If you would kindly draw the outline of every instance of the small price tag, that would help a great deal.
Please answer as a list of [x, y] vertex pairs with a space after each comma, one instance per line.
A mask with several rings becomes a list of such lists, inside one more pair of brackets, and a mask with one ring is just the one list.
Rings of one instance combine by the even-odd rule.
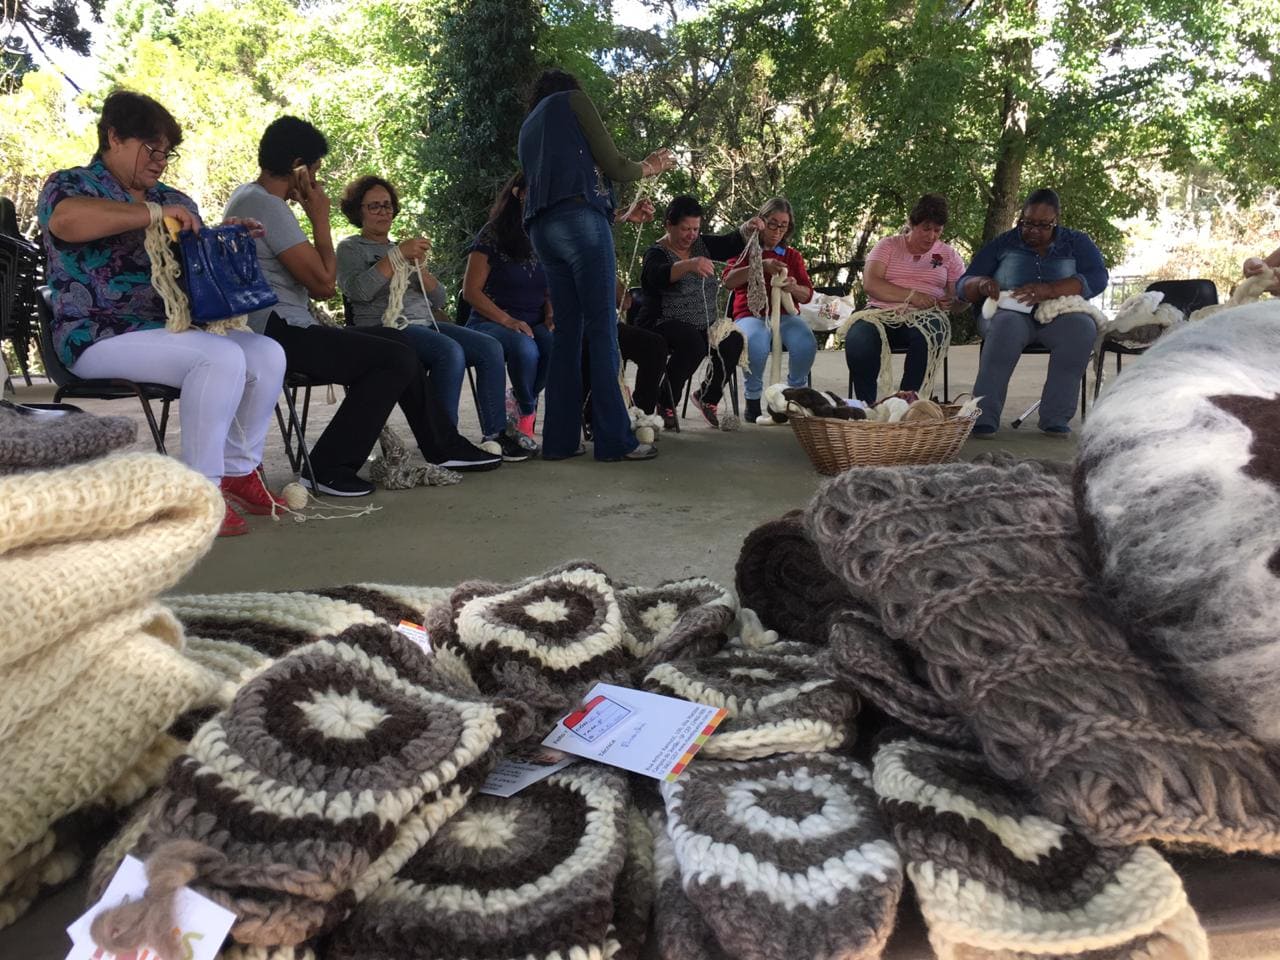
[[[154, 950], [145, 948], [119, 956], [97, 946], [92, 940], [90, 926], [98, 914], [110, 908], [143, 896], [147, 887], [145, 868], [141, 861], [131, 856], [127, 856], [99, 901], [66, 929], [74, 945], [66, 960], [158, 960]], [[234, 913], [219, 906], [200, 894], [184, 887], [176, 893], [174, 915], [180, 947], [179, 960], [215, 960], [236, 918]]]
[[422, 625], [405, 620], [401, 620], [395, 630], [419, 646], [425, 654], [430, 655], [432, 650], [428, 633]]
[[540, 746], [532, 746], [514, 751], [498, 763], [479, 789], [478, 793], [505, 798], [510, 797], [576, 762], [577, 758], [551, 748]]

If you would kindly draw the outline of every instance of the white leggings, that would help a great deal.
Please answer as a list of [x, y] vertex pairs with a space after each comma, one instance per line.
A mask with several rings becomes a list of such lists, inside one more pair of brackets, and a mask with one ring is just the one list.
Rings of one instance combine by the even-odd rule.
[[81, 378], [124, 378], [181, 388], [179, 411], [181, 424], [182, 462], [215, 481], [224, 476], [242, 476], [252, 472], [261, 461], [266, 435], [281, 388], [286, 364], [283, 348], [271, 338], [244, 330], [232, 331], [225, 336], [194, 330], [176, 333], [161, 329], [130, 332], [98, 340], [81, 353], [71, 371]]

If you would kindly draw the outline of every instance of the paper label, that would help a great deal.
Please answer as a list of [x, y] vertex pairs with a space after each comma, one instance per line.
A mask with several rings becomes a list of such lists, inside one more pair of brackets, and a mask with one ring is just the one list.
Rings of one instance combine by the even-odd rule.
[[528, 787], [577, 762], [577, 758], [555, 749], [539, 745], [518, 749], [499, 762], [480, 788], [478, 793], [505, 798], [510, 797]]
[[419, 646], [425, 654], [431, 655], [432, 651], [428, 633], [422, 625], [401, 619], [395, 630]]
[[727, 715], [723, 709], [642, 691], [601, 683], [592, 688], [580, 708], [561, 719], [543, 744], [563, 751], [658, 779], [675, 780]]
[[[157, 955], [152, 949], [144, 948], [117, 955], [95, 945], [90, 934], [90, 926], [97, 915], [107, 909], [141, 897], [146, 892], [147, 880], [144, 864], [133, 856], [127, 856], [98, 902], [66, 929], [74, 944], [66, 960], [157, 960]], [[177, 960], [215, 960], [236, 918], [234, 913], [219, 906], [198, 893], [184, 887], [175, 895], [174, 914], [180, 948]]]
[[1014, 297], [1011, 291], [1002, 291], [997, 304], [998, 309], [1010, 310], [1026, 314], [1033, 312], [1034, 306], [1023, 302]]

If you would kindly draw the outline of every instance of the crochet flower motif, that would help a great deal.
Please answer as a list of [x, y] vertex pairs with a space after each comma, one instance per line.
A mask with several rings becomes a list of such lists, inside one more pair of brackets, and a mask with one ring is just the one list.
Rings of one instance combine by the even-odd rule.
[[727, 642], [727, 631], [737, 614], [737, 604], [731, 592], [706, 578], [691, 578], [686, 580], [666, 582], [655, 588], [627, 588], [619, 591], [619, 601], [627, 631], [626, 646], [628, 653], [642, 662], [713, 653]]

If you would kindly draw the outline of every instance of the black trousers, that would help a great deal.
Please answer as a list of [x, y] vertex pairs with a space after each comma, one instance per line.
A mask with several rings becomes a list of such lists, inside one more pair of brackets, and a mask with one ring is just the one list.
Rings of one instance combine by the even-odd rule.
[[[656, 332], [662, 336], [669, 348], [669, 355], [666, 366], [666, 380], [672, 394], [677, 400], [682, 396], [685, 385], [692, 377], [709, 353], [707, 330], [678, 321], [667, 321], [657, 325]], [[715, 351], [710, 351], [711, 360], [708, 371], [699, 388], [703, 401], [715, 405], [720, 401], [728, 373], [739, 361], [744, 345], [742, 334], [732, 333], [722, 340]]]
[[264, 332], [281, 345], [285, 352], [288, 372], [299, 373], [318, 381], [345, 385], [347, 393], [330, 422], [314, 444], [309, 457], [319, 478], [335, 472], [354, 473], [364, 464], [394, 406], [398, 403], [425, 458], [433, 463], [449, 459], [461, 444], [470, 447], [460, 436], [431, 392], [429, 377], [412, 345], [401, 331], [385, 327], [331, 327], [318, 324], [307, 327], [292, 326], [272, 312]]

